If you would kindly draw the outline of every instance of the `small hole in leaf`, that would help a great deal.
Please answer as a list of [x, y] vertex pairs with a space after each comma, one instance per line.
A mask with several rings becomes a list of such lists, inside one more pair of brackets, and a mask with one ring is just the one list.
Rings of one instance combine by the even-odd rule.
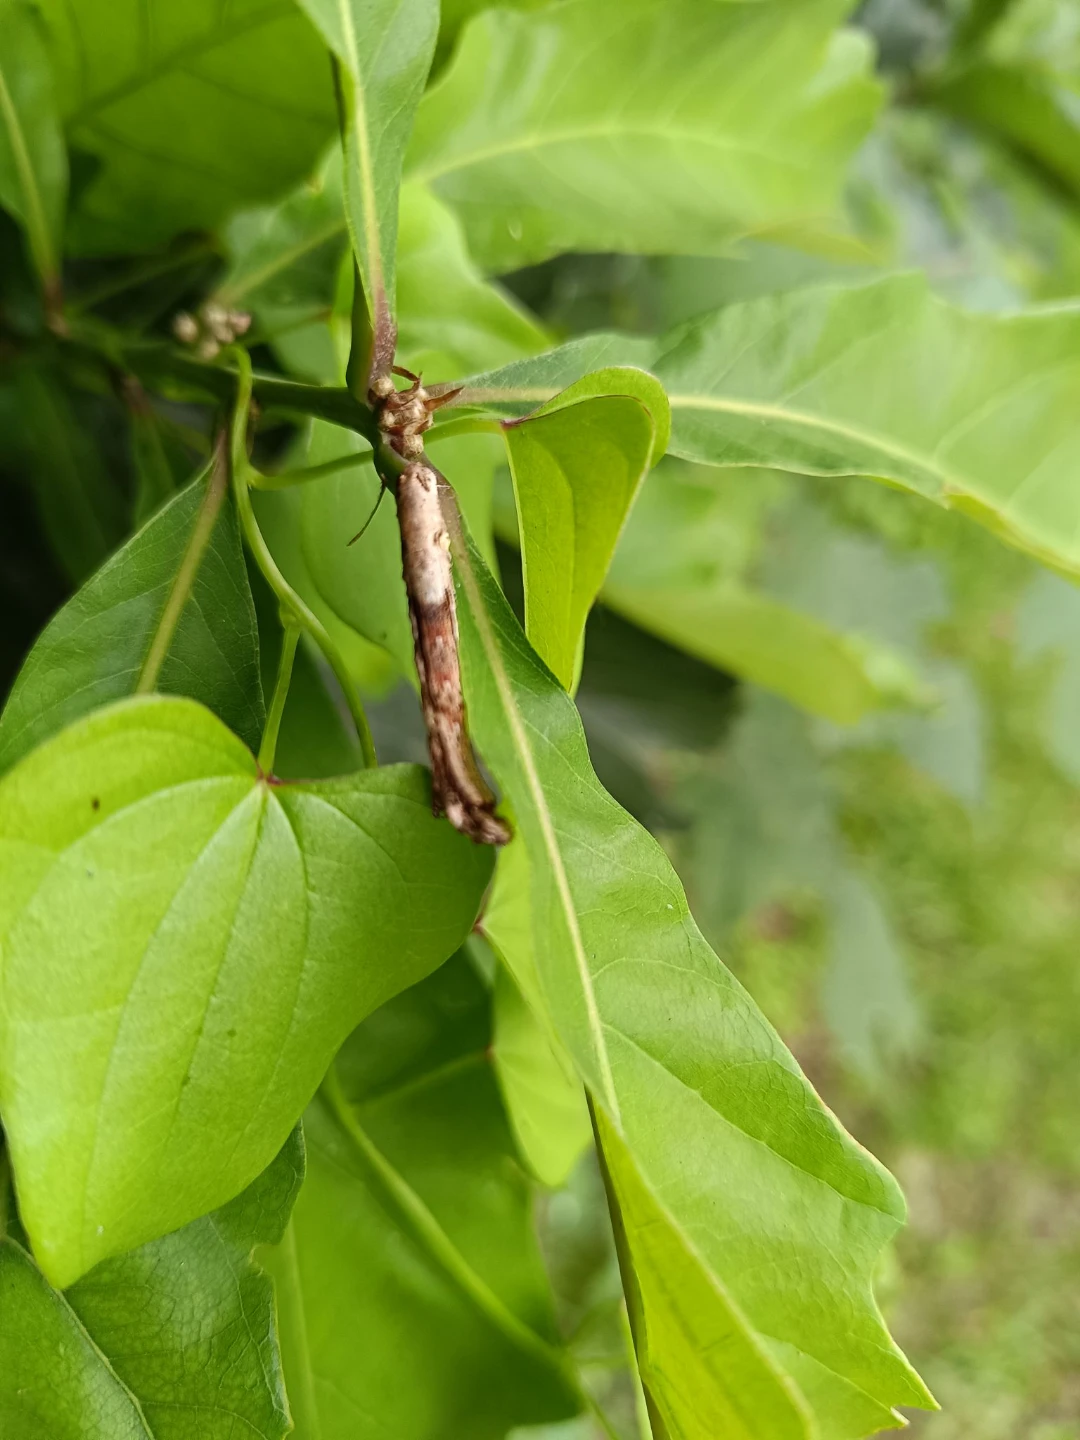
[[91, 800], [91, 807], [95, 812], [100, 810], [101, 804], [100, 798], [95, 796]]

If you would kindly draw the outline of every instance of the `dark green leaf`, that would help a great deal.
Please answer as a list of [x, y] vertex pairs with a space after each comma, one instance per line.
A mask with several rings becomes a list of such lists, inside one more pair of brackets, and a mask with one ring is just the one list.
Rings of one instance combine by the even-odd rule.
[[291, 1429], [276, 1338], [272, 1284], [250, 1260], [254, 1246], [280, 1241], [303, 1175], [303, 1142], [298, 1129], [274, 1162], [234, 1202], [168, 1236], [101, 1264], [64, 1295], [52, 1289], [23, 1248], [12, 1237], [0, 1242], [0, 1432], [17, 1440], [228, 1440], [240, 1433], [278, 1440]]
[[306, 176], [333, 132], [335, 116], [333, 90], [323, 45], [292, 0], [235, 0], [224, 10], [219, 0], [46, 0], [43, 6], [70, 145], [95, 157], [100, 169], [82, 194], [72, 219], [71, 242], [81, 253], [129, 252], [162, 244], [180, 231], [212, 228], [236, 209], [271, 199]]
[[[221, 489], [203, 475], [178, 495], [101, 568], [51, 621], [26, 660], [0, 718], [0, 769], [7, 768], [33, 747], [92, 709], [134, 693], [150, 654], [167, 642], [157, 681], [159, 690], [192, 696], [213, 710], [253, 748], [257, 747], [264, 717], [255, 616], [235, 516]], [[170, 639], [164, 632], [168, 623], [176, 623]]]
[[277, 1283], [285, 1368], [300, 1440], [501, 1440], [509, 1427], [572, 1415], [580, 1403], [554, 1338], [550, 1299], [532, 1231], [528, 1187], [516, 1164], [488, 1058], [490, 1020], [488, 995], [463, 956], [371, 1017], [348, 1042], [336, 1067], [338, 1076], [308, 1112], [309, 1175], [284, 1244], [270, 1260]]
[[61, 240], [67, 188], [67, 158], [57, 110], [48, 58], [42, 45], [35, 14], [23, 0], [0, 0], [0, 204], [13, 213], [25, 226], [32, 258], [41, 278], [54, 284], [59, 275]]
[[491, 868], [491, 856], [431, 817], [428, 777], [415, 767], [393, 767], [310, 784], [282, 785], [266, 781], [250, 753], [210, 712], [190, 701], [154, 697], [122, 702], [76, 723], [23, 760], [0, 784], [0, 940], [4, 954], [4, 1013], [0, 1044], [0, 1098], [18, 1185], [23, 1221], [42, 1269], [55, 1284], [70, 1284], [98, 1261], [177, 1227], [239, 1193], [284, 1141], [343, 1038], [364, 1015], [441, 963], [469, 931]]
[[10, 437], [13, 447], [22, 452], [46, 534], [65, 574], [79, 584], [104, 560], [125, 533], [125, 506], [96, 440], [74, 406], [71, 393], [45, 365], [33, 362], [18, 366], [15, 379], [18, 427]]
[[529, 14], [494, 9], [471, 21], [447, 74], [421, 104], [408, 162], [410, 177], [427, 183], [461, 215], [473, 254], [488, 270], [508, 270], [565, 250], [708, 254], [723, 251], [736, 235], [815, 224], [828, 218], [847, 162], [867, 129], [878, 102], [867, 45], [855, 33], [833, 34], [852, 7], [848, 0], [761, 0], [753, 5], [643, 0], [572, 0]]
[[[467, 699], [477, 743], [510, 800], [529, 857], [535, 959], [547, 1011], [635, 1170], [629, 1179], [619, 1155], [608, 1156], [625, 1207], [630, 1251], [653, 1287], [674, 1259], [694, 1277], [673, 1311], [670, 1294], [644, 1316], [649, 1338], [638, 1328], [652, 1400], [672, 1434], [712, 1437], [710, 1425], [743, 1383], [762, 1399], [758, 1410], [743, 1417], [744, 1434], [765, 1437], [788, 1432], [804, 1406], [828, 1436], [853, 1438], [895, 1422], [894, 1406], [930, 1404], [926, 1390], [888, 1336], [873, 1298], [872, 1279], [879, 1254], [904, 1218], [904, 1203], [894, 1181], [839, 1127], [754, 1004], [707, 946], [690, 917], [679, 882], [658, 845], [605, 794], [592, 773], [581, 728], [572, 704], [536, 659], [475, 552], [459, 533], [454, 544]], [[679, 1390], [679, 1364], [689, 1351], [701, 1360]], [[734, 1325], [737, 1337], [720, 1352], [710, 1347]], [[739, 1361], [737, 1373], [718, 1364], [720, 1354]]]

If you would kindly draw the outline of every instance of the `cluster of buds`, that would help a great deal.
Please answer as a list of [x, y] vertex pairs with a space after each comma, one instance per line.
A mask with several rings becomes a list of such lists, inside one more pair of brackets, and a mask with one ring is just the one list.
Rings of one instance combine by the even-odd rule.
[[379, 428], [397, 453], [409, 461], [418, 460], [424, 453], [423, 435], [431, 428], [435, 411], [454, 400], [461, 391], [456, 389], [434, 397], [423, 387], [420, 377], [399, 367], [394, 367], [394, 372], [413, 382], [407, 389], [397, 391], [390, 375], [377, 377], [372, 383], [369, 398], [377, 413]]
[[245, 312], [229, 309], [213, 301], [207, 301], [194, 316], [188, 312], [178, 312], [173, 321], [173, 334], [180, 343], [195, 348], [198, 358], [208, 361], [216, 359], [223, 347], [233, 344], [247, 333], [252, 323], [252, 316]]

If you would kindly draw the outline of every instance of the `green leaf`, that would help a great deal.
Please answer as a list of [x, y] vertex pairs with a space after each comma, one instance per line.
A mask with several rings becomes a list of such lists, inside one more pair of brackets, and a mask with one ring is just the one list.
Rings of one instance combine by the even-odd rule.
[[563, 1184], [592, 1139], [584, 1093], [562, 1046], [551, 1039], [508, 971], [501, 964], [495, 973], [493, 1055], [503, 1098], [521, 1155], [532, 1172], [545, 1184], [554, 1188]]
[[854, 724], [866, 714], [885, 706], [923, 701], [926, 693], [908, 664], [885, 644], [829, 624], [762, 591], [751, 583], [759, 536], [776, 496], [777, 476], [744, 470], [722, 474], [668, 461], [648, 479], [630, 517], [602, 593], [603, 602], [636, 625], [704, 661], [775, 692], [803, 708], [840, 724]]
[[[818, 1433], [811, 1409], [797, 1387], [781, 1374], [687, 1234], [644, 1180], [616, 1127], [601, 1117], [598, 1127], [606, 1171], [617, 1213], [625, 1265], [632, 1268], [628, 1302], [642, 1382], [656, 1434], [698, 1440], [721, 1436], [739, 1440], [806, 1440]], [[833, 1426], [828, 1434], [842, 1433]]]
[[1066, 305], [1005, 316], [964, 312], [935, 297], [920, 276], [885, 279], [852, 289], [825, 287], [730, 307], [669, 339], [654, 368], [668, 390], [673, 412], [672, 452], [703, 463], [726, 466], [759, 465], [819, 476], [860, 475], [885, 481], [969, 514], [1012, 543], [1063, 569], [1080, 573], [1080, 494], [1072, 480], [1080, 459], [1080, 421], [1074, 401], [1080, 379], [1080, 307]]
[[[459, 531], [454, 542], [467, 703], [475, 739], [513, 808], [530, 861], [535, 959], [547, 1010], [601, 1111], [632, 1157], [654, 1216], [642, 1218], [621, 1195], [631, 1254], [656, 1284], [673, 1257], [695, 1277], [674, 1317], [653, 1301], [645, 1356], [670, 1377], [688, 1348], [703, 1357], [690, 1393], [678, 1394], [649, 1369], [650, 1394], [670, 1433], [696, 1437], [716, 1434], [695, 1417], [723, 1414], [724, 1392], [768, 1390], [769, 1409], [745, 1418], [743, 1434], [771, 1437], [791, 1420], [793, 1394], [800, 1395], [824, 1434], [844, 1440], [896, 1422], [893, 1406], [933, 1403], [886, 1331], [873, 1297], [872, 1278], [881, 1251], [904, 1219], [904, 1203], [895, 1183], [825, 1109], [768, 1023], [707, 946], [689, 915], [681, 886], [659, 846], [608, 797], [594, 777], [574, 706], [531, 652], [506, 603]], [[717, 1371], [710, 1345], [735, 1324], [741, 1343], [729, 1349], [738, 1370]]]
[[483, 910], [482, 931], [500, 960], [495, 979], [493, 1059], [507, 1114], [521, 1154], [532, 1173], [547, 1186], [562, 1185], [592, 1140], [592, 1129], [581, 1084], [570, 1057], [556, 1033], [546, 1010], [533, 950], [528, 853], [517, 838], [498, 857], [495, 878]]
[[[402, 187], [397, 258], [397, 301], [400, 353], [409, 367], [423, 369], [428, 380], [448, 379], [505, 364], [544, 348], [549, 339], [539, 325], [500, 287], [485, 281], [466, 250], [462, 228], [454, 213], [420, 185]], [[337, 298], [341, 262], [347, 244], [339, 158], [334, 153], [318, 175], [279, 205], [237, 216], [229, 226], [226, 242], [233, 262], [218, 292], [218, 301], [227, 307], [252, 310], [264, 335], [283, 341], [305, 326], [324, 328]], [[328, 382], [340, 379], [336, 357], [317, 376]]]
[[681, 328], [660, 342], [610, 335], [593, 336], [470, 381], [459, 402], [511, 416], [525, 413], [598, 364], [637, 364], [648, 368], [663, 382], [673, 411], [670, 453], [708, 466], [758, 466], [816, 476], [860, 475], [884, 481], [970, 515], [1011, 543], [1070, 573], [1080, 573], [1080, 495], [1071, 478], [1080, 459], [1080, 423], [1073, 400], [1080, 377], [1080, 307], [1070, 303], [1004, 315], [966, 312], [935, 296], [921, 276], [883, 278], [858, 287], [822, 286], [737, 304]]
[[236, 209], [270, 200], [308, 175], [334, 129], [334, 102], [324, 47], [292, 0], [235, 0], [224, 13], [219, 0], [45, 0], [43, 7], [69, 144], [95, 157], [100, 169], [82, 194], [72, 218], [70, 240], [77, 252], [94, 254], [152, 248], [184, 230], [211, 229]]
[[192, 1440], [226, 1440], [239, 1433], [277, 1440], [291, 1429], [275, 1332], [274, 1299], [270, 1280], [250, 1261], [253, 1247], [280, 1241], [303, 1175], [303, 1141], [298, 1129], [272, 1164], [234, 1202], [170, 1235], [103, 1263], [63, 1295], [50, 1287], [25, 1250], [12, 1237], [0, 1242], [0, 1431], [20, 1440]]
[[[544, 349], [550, 342], [542, 327], [500, 287], [485, 280], [467, 250], [462, 226], [454, 212], [422, 185], [407, 184], [402, 189], [398, 265], [399, 347], [411, 369], [421, 364], [430, 380], [451, 379], [503, 364]], [[442, 356], [449, 366], [446, 375], [433, 373], [427, 355]]]
[[46, 284], [56, 283], [59, 274], [61, 242], [68, 180], [66, 153], [57, 110], [48, 58], [44, 50], [34, 14], [22, 0], [0, 0], [0, 203], [24, 224], [35, 267]]
[[508, 426], [505, 432], [518, 511], [524, 576], [526, 628], [532, 644], [567, 690], [575, 684], [585, 623], [606, 574], [623, 525], [647, 471], [668, 447], [669, 409], [663, 390], [645, 371], [612, 368], [590, 374], [519, 423]]
[[[274, 342], [308, 326], [325, 326], [335, 301], [339, 274], [348, 245], [343, 204], [341, 158], [335, 146], [314, 176], [277, 204], [243, 212], [233, 217], [224, 233], [225, 248], [231, 263], [213, 298], [225, 309], [240, 309], [254, 315], [256, 335]], [[329, 383], [341, 381], [337, 364], [314, 377]]]
[[19, 365], [14, 376], [18, 423], [10, 437], [13, 448], [20, 454], [34, 492], [43, 527], [61, 567], [70, 580], [79, 585], [106, 557], [126, 534], [124, 507], [96, 438], [86, 423], [86, 413], [75, 406], [74, 395], [47, 364], [34, 360]]
[[489, 1063], [490, 1017], [487, 993], [463, 957], [456, 958], [425, 982], [387, 1005], [355, 1032], [337, 1063], [335, 1077], [308, 1112], [309, 1175], [284, 1244], [268, 1261], [276, 1278], [284, 1363], [299, 1440], [501, 1440], [510, 1427], [573, 1415], [580, 1402], [554, 1338], [550, 1296], [532, 1231], [528, 1186], [516, 1164]]
[[255, 615], [234, 512], [227, 503], [224, 473], [215, 481], [208, 473], [190, 484], [119, 550], [53, 618], [27, 657], [0, 717], [0, 770], [6, 769], [31, 749], [92, 709], [134, 693], [152, 655], [160, 660], [156, 689], [195, 697], [215, 712], [253, 748], [257, 747], [264, 719]]
[[833, 32], [852, 7], [848, 0], [764, 0], [751, 4], [701, 4], [696, 0], [626, 0], [615, 8], [605, 0], [571, 0], [531, 14], [492, 10], [471, 21], [445, 77], [422, 102], [408, 159], [409, 176], [428, 184], [462, 216], [472, 253], [486, 269], [503, 272], [566, 250], [708, 254], [722, 253], [739, 234], [769, 232], [828, 220], [847, 162], [868, 128], [878, 102], [878, 88], [869, 76], [870, 51], [861, 37]]
[[343, 1038], [364, 1015], [441, 963], [469, 931], [490, 872], [490, 857], [432, 818], [427, 776], [413, 767], [393, 767], [310, 784], [280, 785], [260, 776], [252, 754], [208, 711], [188, 699], [134, 699], [94, 713], [33, 752], [0, 782], [0, 944], [4, 955], [0, 1096], [25, 1226], [42, 1269], [54, 1285], [68, 1285], [98, 1261], [178, 1227], [239, 1193], [283, 1143]]
[[364, 281], [376, 337], [386, 324], [392, 325], [395, 308], [395, 263], [402, 164], [414, 117], [430, 69], [439, 27], [439, 0], [299, 0], [343, 66], [341, 95], [344, 142], [346, 210], [353, 246]]

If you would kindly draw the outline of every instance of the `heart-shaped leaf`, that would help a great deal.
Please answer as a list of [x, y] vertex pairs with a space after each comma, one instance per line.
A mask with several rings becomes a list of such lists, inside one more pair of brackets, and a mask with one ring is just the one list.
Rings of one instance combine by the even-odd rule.
[[27, 657], [0, 717], [0, 771], [70, 722], [109, 702], [134, 693], [150, 662], [156, 668], [156, 689], [195, 697], [219, 715], [250, 747], [257, 747], [264, 717], [256, 620], [235, 513], [226, 500], [227, 478], [223, 469], [196, 479], [118, 550], [53, 618]]
[[619, 536], [645, 474], [667, 448], [670, 419], [667, 398], [655, 379], [642, 370], [613, 368], [589, 374], [520, 423], [507, 425], [505, 432], [518, 510], [525, 593], [526, 630], [532, 644], [568, 691], [576, 679], [585, 622], [606, 575]]
[[342, 1039], [364, 1015], [439, 965], [469, 931], [490, 872], [491, 857], [431, 817], [427, 775], [413, 767], [394, 767], [311, 784], [278, 785], [261, 776], [250, 752], [209, 712], [191, 701], [156, 697], [123, 702], [78, 722], [22, 761], [0, 784], [0, 943], [3, 1025], [0, 1031], [0, 1106], [11, 1147], [23, 1220], [38, 1260], [52, 1284], [67, 1286], [98, 1261], [176, 1228], [236, 1195], [268, 1163], [298, 1118]]
[[250, 1260], [254, 1246], [279, 1243], [304, 1175], [303, 1139], [298, 1127], [271, 1166], [231, 1203], [172, 1234], [102, 1263], [63, 1295], [50, 1287], [22, 1246], [12, 1236], [0, 1242], [0, 1433], [25, 1440], [188, 1440], [196, 1435], [225, 1440], [239, 1429], [262, 1440], [280, 1440], [291, 1428], [276, 1334], [274, 1297], [270, 1279]]

